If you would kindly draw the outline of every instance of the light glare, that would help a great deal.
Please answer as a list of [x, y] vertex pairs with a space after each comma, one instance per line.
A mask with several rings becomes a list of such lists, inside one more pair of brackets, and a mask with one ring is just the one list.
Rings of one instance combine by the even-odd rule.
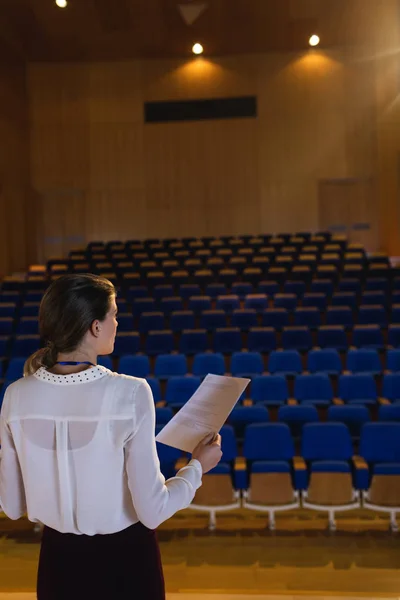
[[199, 43], [195, 43], [192, 48], [193, 53], [197, 55], [198, 55], [202, 54], [204, 50], [202, 45]]
[[67, 6], [67, 0], [55, 0], [56, 4], [59, 8], [66, 8]]
[[320, 42], [320, 40], [319, 36], [314, 34], [310, 37], [309, 42], [310, 46], [316, 47]]

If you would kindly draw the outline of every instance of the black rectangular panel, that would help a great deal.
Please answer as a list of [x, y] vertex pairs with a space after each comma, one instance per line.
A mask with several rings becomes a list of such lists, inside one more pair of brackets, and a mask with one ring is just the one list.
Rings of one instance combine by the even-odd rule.
[[253, 118], [257, 117], [257, 99], [253, 96], [247, 97], [227, 98], [199, 100], [177, 101], [153, 102], [145, 103], [144, 108], [145, 123], [160, 123], [186, 121], [193, 121], [242, 118]]

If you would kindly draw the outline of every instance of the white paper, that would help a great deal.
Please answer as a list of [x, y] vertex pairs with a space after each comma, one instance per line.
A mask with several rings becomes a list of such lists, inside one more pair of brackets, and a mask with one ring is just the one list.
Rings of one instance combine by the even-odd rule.
[[157, 441], [172, 447], [191, 453], [204, 438], [211, 433], [218, 433], [249, 383], [250, 379], [221, 376], [209, 374], [189, 400], [174, 417], [160, 432], [156, 437]]

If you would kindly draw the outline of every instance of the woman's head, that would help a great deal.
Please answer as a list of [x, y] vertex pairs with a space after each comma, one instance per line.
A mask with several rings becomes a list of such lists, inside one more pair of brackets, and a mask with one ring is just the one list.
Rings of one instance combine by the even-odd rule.
[[89, 274], [80, 275], [66, 275], [59, 278], [52, 283], [47, 290], [42, 300], [39, 315], [39, 331], [45, 347], [30, 357], [25, 366], [25, 374], [32, 374], [42, 366], [49, 368], [53, 367], [59, 354], [69, 354], [81, 349], [90, 350], [92, 354], [103, 355], [111, 353], [113, 350], [117, 326], [116, 316], [115, 289], [111, 282], [104, 278]]

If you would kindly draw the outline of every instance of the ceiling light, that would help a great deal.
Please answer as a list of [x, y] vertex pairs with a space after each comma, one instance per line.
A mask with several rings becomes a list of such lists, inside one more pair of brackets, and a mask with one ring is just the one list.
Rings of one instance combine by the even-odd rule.
[[311, 36], [309, 40], [309, 45], [314, 47], [318, 45], [320, 43], [320, 39], [319, 36], [314, 34], [314, 35]]
[[198, 55], [202, 54], [204, 50], [202, 45], [199, 43], [195, 43], [192, 48], [192, 52], [197, 55]]
[[67, 0], [55, 0], [56, 4], [59, 8], [66, 8], [68, 3]]

